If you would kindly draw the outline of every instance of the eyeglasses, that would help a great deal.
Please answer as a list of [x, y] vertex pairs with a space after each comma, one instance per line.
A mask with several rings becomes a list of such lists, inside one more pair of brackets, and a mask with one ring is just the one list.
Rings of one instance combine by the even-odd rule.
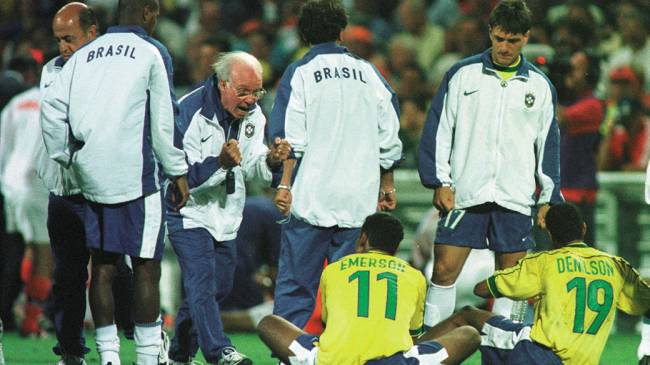
[[263, 88], [261, 88], [251, 91], [245, 89], [239, 88], [234, 87], [234, 86], [231, 81], [225, 81], [235, 92], [235, 94], [238, 98], [243, 99], [247, 98], [247, 97], [251, 96], [258, 100], [262, 98], [266, 95], [267, 91]]

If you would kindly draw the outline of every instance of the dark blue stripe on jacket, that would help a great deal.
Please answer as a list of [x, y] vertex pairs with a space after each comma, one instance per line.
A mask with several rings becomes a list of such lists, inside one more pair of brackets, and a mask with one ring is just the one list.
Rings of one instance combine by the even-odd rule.
[[433, 98], [421, 135], [418, 154], [418, 170], [421, 181], [424, 186], [428, 188], [436, 188], [441, 186], [441, 182], [436, 172], [436, 138], [446, 95], [448, 91], [449, 82], [456, 73], [463, 67], [473, 64], [483, 62], [483, 54], [478, 54], [462, 60], [457, 63], [448, 70], [442, 80], [438, 90]]

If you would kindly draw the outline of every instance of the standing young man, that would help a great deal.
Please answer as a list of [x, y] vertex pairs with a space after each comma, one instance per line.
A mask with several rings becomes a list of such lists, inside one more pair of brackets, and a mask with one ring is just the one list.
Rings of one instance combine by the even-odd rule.
[[514, 322], [499, 315], [469, 307], [465, 308], [431, 330], [432, 335], [440, 335], [461, 325], [471, 325], [483, 333], [481, 348], [484, 363], [497, 364], [546, 364], [550, 365], [573, 364], [598, 364], [612, 327], [617, 309], [631, 315], [650, 315], [650, 287], [641, 279], [637, 270], [621, 257], [613, 256], [584, 244], [585, 233], [587, 228], [577, 207], [570, 203], [563, 203], [550, 208], [546, 216], [546, 225], [555, 249], [529, 255], [518, 262], [516, 266], [499, 271], [486, 280], [476, 285], [474, 292], [481, 297], [509, 297], [517, 300], [532, 298], [536, 300], [533, 324], [529, 326]]
[[89, 205], [84, 219], [93, 262], [90, 302], [96, 329], [96, 342], [102, 365], [120, 365], [119, 340], [114, 322], [113, 297], [111, 287], [117, 263], [123, 254], [131, 255], [134, 274], [134, 311], [137, 363], [141, 365], [157, 364], [161, 337], [159, 285], [161, 260], [163, 251], [164, 217], [161, 188], [164, 182], [159, 171], [159, 163], [174, 185], [173, 200], [177, 210], [184, 206], [189, 194], [186, 180], [187, 166], [184, 152], [173, 145], [174, 121], [174, 98], [170, 55], [164, 46], [151, 37], [159, 12], [158, 0], [121, 0], [119, 8], [118, 26], [110, 27], [106, 34], [79, 50], [69, 59], [45, 94], [42, 105], [43, 137], [50, 157], [65, 166], [72, 166], [82, 192]]
[[[521, 55], [521, 49], [528, 41], [532, 15], [522, 0], [504, 0], [492, 11], [489, 22], [492, 47], [481, 54], [460, 61], [447, 72], [433, 101], [420, 141], [419, 172], [423, 185], [434, 190], [433, 204], [440, 210], [441, 215], [435, 241], [435, 258], [431, 285], [427, 295], [425, 325], [432, 326], [452, 314], [455, 306], [455, 282], [471, 250], [488, 248], [496, 253], [496, 268], [512, 267], [534, 245], [531, 236], [533, 206], [538, 205], [538, 223], [542, 223], [550, 203], [561, 202], [559, 166], [559, 132], [555, 114], [556, 94], [553, 86], [544, 74]], [[507, 299], [498, 299], [494, 306], [495, 312], [509, 315], [513, 303]], [[536, 184], [541, 187], [539, 197], [535, 200]]]
[[357, 253], [349, 255], [330, 265], [324, 270], [320, 284], [323, 307], [323, 320], [328, 325], [320, 338], [308, 334], [279, 316], [271, 315], [264, 318], [258, 326], [260, 337], [275, 354], [286, 364], [350, 365], [439, 364], [458, 364], [474, 352], [480, 343], [478, 332], [470, 327], [456, 329], [440, 337], [426, 341], [418, 341], [423, 332], [423, 307], [426, 290], [426, 280], [422, 274], [404, 261], [394, 256], [403, 237], [403, 227], [398, 219], [381, 211], [366, 218], [357, 243]]
[[298, 26], [301, 36], [312, 48], [302, 59], [290, 65], [281, 79], [270, 121], [270, 135], [286, 138], [291, 145], [293, 154], [284, 164], [284, 170], [275, 199], [276, 205], [282, 213], [289, 216], [289, 221], [283, 226], [278, 276], [276, 285], [274, 313], [301, 327], [306, 324], [314, 309], [319, 280], [325, 260], [332, 262], [354, 251], [354, 245], [364, 218], [378, 210], [392, 210], [396, 207], [397, 197], [393, 182], [393, 170], [401, 159], [402, 144], [398, 138], [399, 122], [397, 99], [393, 91], [372, 65], [352, 54], [338, 44], [341, 32], [347, 25], [347, 17], [341, 4], [337, 0], [309, 1], [303, 7]]

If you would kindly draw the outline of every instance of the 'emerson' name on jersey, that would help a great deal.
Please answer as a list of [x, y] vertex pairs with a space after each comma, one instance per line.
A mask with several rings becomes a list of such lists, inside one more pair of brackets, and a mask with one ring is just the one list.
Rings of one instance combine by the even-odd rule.
[[132, 59], [135, 59], [134, 53], [136, 48], [129, 45], [125, 46], [121, 44], [116, 46], [110, 45], [107, 47], [97, 47], [97, 49], [89, 51], [87, 58], [87, 63], [99, 58], [105, 57], [118, 56], [128, 57]]
[[370, 258], [363, 256], [355, 256], [351, 257], [347, 257], [340, 260], [340, 270], [345, 270], [349, 268], [359, 267], [386, 268], [393, 269], [402, 272], [405, 270], [405, 265], [391, 258], [382, 258], [380, 259]]
[[320, 70], [314, 71], [314, 75], [316, 83], [320, 82], [324, 79], [339, 78], [352, 79], [360, 81], [363, 83], [367, 83], [364, 79], [361, 71], [353, 68], [344, 67], [340, 68], [335, 67], [331, 68], [325, 67]]

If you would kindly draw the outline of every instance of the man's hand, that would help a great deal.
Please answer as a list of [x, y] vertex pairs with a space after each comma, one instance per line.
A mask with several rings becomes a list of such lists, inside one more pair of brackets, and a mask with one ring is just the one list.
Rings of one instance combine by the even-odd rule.
[[547, 213], [550, 208], [550, 204], [545, 204], [541, 206], [540, 206], [537, 213], [537, 224], [540, 228], [544, 229], [546, 228], [545, 221], [545, 217]]
[[396, 208], [397, 204], [397, 193], [395, 188], [392, 188], [388, 190], [380, 190], [377, 208], [378, 211], [392, 211]]
[[238, 140], [231, 139], [224, 144], [220, 153], [219, 158], [219, 163], [223, 169], [228, 169], [236, 166], [240, 164], [242, 159], [240, 151], [238, 147]]
[[182, 175], [175, 178], [173, 182], [174, 184], [173, 190], [171, 196], [171, 201], [174, 206], [176, 211], [178, 211], [183, 207], [184, 207], [189, 197], [189, 188], [187, 179], [186, 175]]
[[273, 145], [267, 156], [267, 164], [270, 168], [274, 168], [278, 167], [283, 161], [287, 160], [291, 151], [291, 147], [287, 140], [276, 137], [274, 141]]
[[274, 200], [275, 205], [279, 212], [283, 214], [284, 216], [288, 216], [290, 211], [292, 200], [292, 195], [290, 190], [283, 188], [279, 188], [276, 193]]
[[433, 205], [442, 213], [446, 213], [454, 209], [455, 205], [455, 198], [453, 190], [448, 186], [442, 186], [435, 189], [434, 192]]

